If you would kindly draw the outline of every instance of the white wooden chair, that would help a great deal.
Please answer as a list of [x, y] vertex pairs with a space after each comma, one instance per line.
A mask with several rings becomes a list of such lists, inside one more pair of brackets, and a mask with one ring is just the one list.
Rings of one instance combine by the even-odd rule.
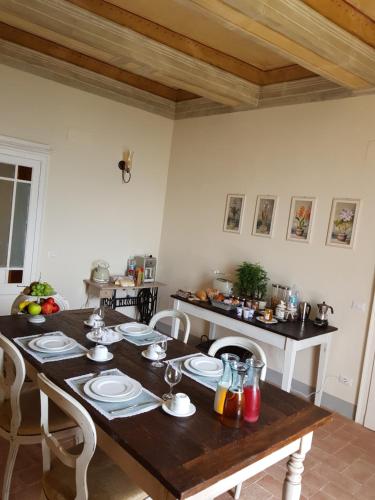
[[208, 352], [209, 356], [214, 356], [219, 350], [225, 347], [233, 347], [231, 346], [239, 347], [248, 351], [253, 354], [256, 358], [261, 360], [264, 364], [261, 374], [261, 380], [265, 380], [267, 368], [267, 362], [265, 353], [263, 349], [255, 342], [249, 339], [244, 337], [234, 336], [228, 336], [217, 340], [212, 344]]
[[150, 327], [154, 328], [158, 321], [164, 318], [173, 318], [172, 333], [172, 337], [178, 339], [179, 324], [181, 320], [184, 328], [184, 333], [183, 342], [186, 344], [188, 340], [190, 332], [191, 325], [190, 320], [186, 313], [176, 310], [164, 310], [155, 314], [151, 319], [149, 325]]
[[[261, 374], [260, 378], [264, 381], [266, 376], [267, 364], [266, 356], [264, 350], [255, 342], [249, 339], [244, 337], [234, 336], [228, 336], [217, 340], [212, 344], [208, 352], [209, 356], [214, 356], [219, 350], [225, 347], [233, 347], [231, 346], [239, 347], [248, 351], [253, 354], [256, 358], [261, 360], [264, 364]], [[240, 498], [242, 483], [241, 483], [236, 486], [235, 490], [234, 495], [235, 500], [237, 500]]]
[[[118, 466], [113, 463], [103, 452], [96, 448], [96, 433], [95, 426], [89, 414], [80, 403], [53, 383], [43, 374], [38, 374], [38, 383], [41, 393], [41, 420], [43, 439], [42, 447], [43, 451], [43, 464], [42, 499], [53, 500], [73, 499], [78, 500], [112, 500], [139, 500], [148, 498], [147, 494], [135, 485]], [[83, 435], [83, 444], [70, 449], [64, 449], [56, 437], [49, 432], [49, 399], [66, 412], [79, 426]], [[53, 455], [51, 460], [51, 450]]]
[[[2, 492], [2, 500], [8, 500], [10, 491], [12, 475], [18, 451], [20, 445], [36, 444], [42, 442], [40, 423], [40, 406], [38, 389], [23, 390], [26, 371], [22, 355], [12, 342], [0, 334], [0, 436], [9, 441], [9, 450], [5, 468]], [[74, 422], [54, 405], [52, 412], [51, 431], [58, 433], [63, 438], [78, 438], [78, 431]]]

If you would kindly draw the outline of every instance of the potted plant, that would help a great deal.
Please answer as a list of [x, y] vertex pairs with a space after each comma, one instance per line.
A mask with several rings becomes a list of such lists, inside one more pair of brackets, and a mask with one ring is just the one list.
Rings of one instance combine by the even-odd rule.
[[261, 300], [265, 297], [267, 290], [267, 284], [269, 279], [265, 270], [260, 264], [253, 264], [249, 262], [244, 262], [236, 269], [236, 275], [235, 290], [238, 295], [251, 299]]

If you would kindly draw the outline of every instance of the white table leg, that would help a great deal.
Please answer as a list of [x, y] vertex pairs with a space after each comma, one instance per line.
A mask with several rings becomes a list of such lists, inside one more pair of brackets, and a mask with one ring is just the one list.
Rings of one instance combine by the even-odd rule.
[[300, 449], [291, 455], [287, 465], [287, 471], [283, 486], [282, 500], [297, 500], [300, 498], [302, 481], [302, 474], [304, 470], [303, 462], [307, 452], [311, 449], [311, 445], [313, 433], [309, 433], [301, 438]]
[[316, 386], [316, 392], [314, 401], [316, 406], [320, 406], [323, 394], [323, 386], [326, 374], [328, 362], [329, 353], [331, 340], [331, 334], [327, 334], [327, 336], [324, 342], [320, 346], [318, 370]]
[[216, 339], [216, 324], [210, 322], [209, 327], [209, 340], [212, 340]]
[[286, 343], [284, 357], [283, 373], [282, 378], [282, 383], [281, 388], [286, 391], [290, 392], [292, 382], [295, 363], [296, 353], [296, 348], [294, 340], [287, 338]]

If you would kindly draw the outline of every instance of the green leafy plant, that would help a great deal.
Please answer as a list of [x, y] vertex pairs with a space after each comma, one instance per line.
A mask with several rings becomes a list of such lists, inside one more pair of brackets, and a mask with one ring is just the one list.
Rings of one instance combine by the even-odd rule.
[[235, 290], [237, 294], [241, 296], [259, 300], [263, 299], [265, 297], [267, 290], [267, 284], [269, 279], [267, 273], [260, 264], [253, 264], [249, 262], [244, 262], [236, 269], [236, 275]]

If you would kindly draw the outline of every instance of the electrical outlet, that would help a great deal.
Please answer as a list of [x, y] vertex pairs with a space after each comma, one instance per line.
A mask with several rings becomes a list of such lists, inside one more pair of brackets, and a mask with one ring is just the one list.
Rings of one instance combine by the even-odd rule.
[[366, 310], [366, 303], [356, 302], [358, 301], [353, 300], [351, 306], [352, 309], [355, 310], [362, 312], [365, 312]]
[[344, 375], [342, 375], [340, 374], [338, 378], [339, 382], [344, 385], [351, 386], [352, 386], [354, 380]]

